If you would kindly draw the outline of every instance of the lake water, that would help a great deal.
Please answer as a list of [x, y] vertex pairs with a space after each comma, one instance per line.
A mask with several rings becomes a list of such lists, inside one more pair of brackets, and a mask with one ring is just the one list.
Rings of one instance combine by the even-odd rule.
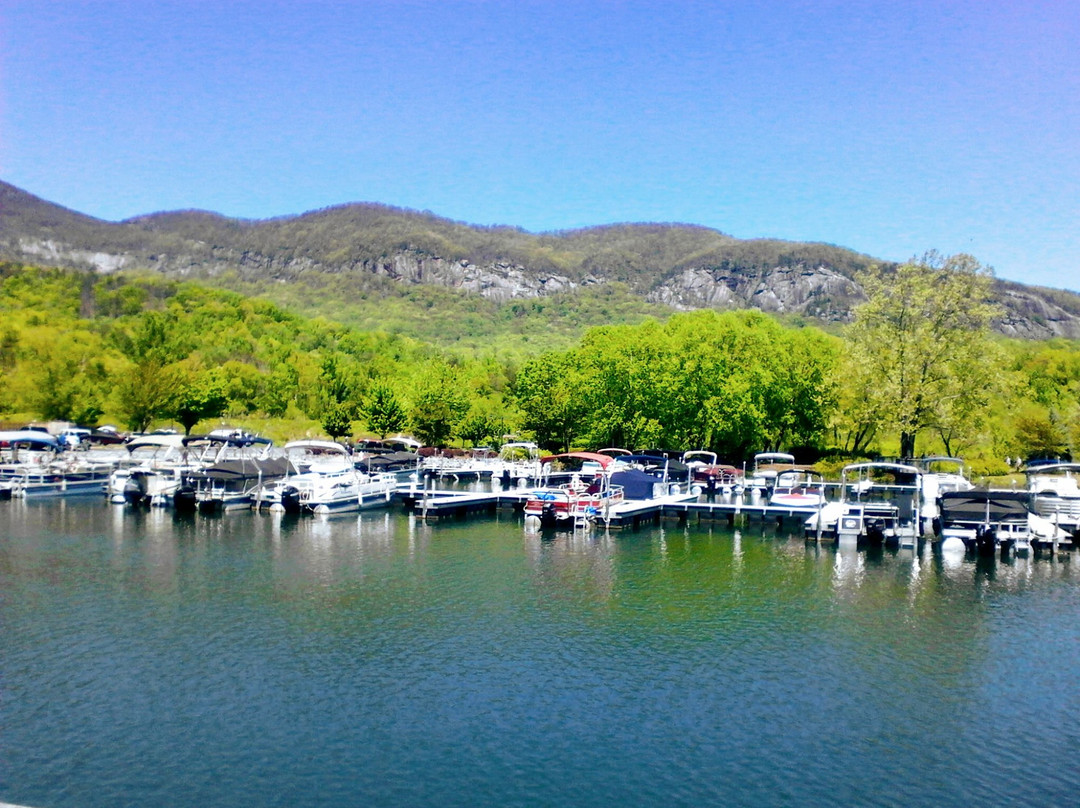
[[589, 536], [529, 535], [514, 517], [427, 526], [397, 511], [304, 521], [252, 514], [183, 518], [161, 510], [133, 512], [99, 502], [0, 502], [0, 800], [44, 808], [114, 806], [283, 806], [938, 805], [1076, 805], [1080, 791], [1080, 557], [944, 562], [932, 555], [840, 553], [753, 526], [744, 530], [663, 528]]

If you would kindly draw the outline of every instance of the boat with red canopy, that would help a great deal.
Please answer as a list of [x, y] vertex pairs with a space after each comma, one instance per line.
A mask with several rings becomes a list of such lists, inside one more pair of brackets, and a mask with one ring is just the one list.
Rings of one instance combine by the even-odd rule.
[[548, 484], [534, 490], [526, 501], [524, 510], [527, 528], [583, 525], [605, 516], [613, 505], [623, 500], [622, 487], [611, 484], [609, 471], [616, 463], [610, 456], [593, 452], [570, 452], [540, 458], [541, 478]]

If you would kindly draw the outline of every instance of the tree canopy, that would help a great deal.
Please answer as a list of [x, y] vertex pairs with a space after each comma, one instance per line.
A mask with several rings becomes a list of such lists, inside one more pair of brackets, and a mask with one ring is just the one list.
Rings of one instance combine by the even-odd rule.
[[511, 433], [552, 448], [710, 448], [736, 464], [761, 449], [795, 449], [804, 457], [825, 451], [851, 456], [912, 454], [916, 442], [933, 451], [963, 452], [1002, 466], [1004, 457], [1069, 456], [1080, 446], [1080, 343], [1061, 339], [1044, 342], [1006, 340], [987, 333], [989, 272], [967, 256], [931, 257], [898, 268], [875, 271], [864, 280], [872, 294], [852, 328], [843, 337], [786, 325], [759, 312], [696, 311], [632, 324], [601, 325], [555, 349], [538, 340], [529, 356], [502, 352], [498, 345], [456, 352], [379, 330], [362, 331], [323, 319], [302, 317], [261, 300], [155, 276], [108, 275], [0, 264], [0, 419], [13, 425], [40, 418], [94, 423], [103, 418], [140, 432], [159, 424], [219, 426], [224, 418], [293, 439], [322, 431], [342, 436], [410, 431], [430, 443], [497, 443]]
[[866, 413], [878, 426], [899, 432], [901, 457], [914, 457], [918, 433], [934, 427], [950, 442], [958, 435], [976, 431], [981, 415], [987, 411], [995, 388], [996, 369], [1000, 363], [990, 337], [989, 324], [999, 309], [990, 303], [992, 271], [965, 254], [945, 258], [933, 253], [889, 271], [875, 270], [859, 276], [869, 300], [856, 308], [856, 320], [847, 332], [847, 374], [856, 397], [869, 403]]
[[789, 330], [757, 311], [718, 313], [705, 310], [676, 316], [663, 325], [652, 321], [639, 326], [605, 326], [588, 331], [580, 347], [561, 354], [548, 354], [524, 364], [513, 389], [525, 426], [550, 448], [565, 448], [576, 441], [591, 446], [622, 446], [672, 449], [709, 448], [735, 459], [750, 451], [787, 445], [817, 445], [823, 440], [833, 399], [833, 372], [838, 350], [837, 340], [815, 330]]

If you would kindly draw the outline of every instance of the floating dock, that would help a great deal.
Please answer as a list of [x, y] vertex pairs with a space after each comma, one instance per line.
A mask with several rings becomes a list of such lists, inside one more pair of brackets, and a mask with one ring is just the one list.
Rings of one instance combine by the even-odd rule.
[[411, 486], [407, 488], [400, 488], [394, 495], [395, 500], [402, 502], [406, 509], [420, 516], [426, 520], [439, 520], [449, 518], [464, 518], [468, 516], [481, 514], [494, 515], [501, 509], [522, 510], [532, 491], [522, 489], [493, 492], [475, 492], [428, 489], [421, 489]]
[[[775, 506], [757, 503], [747, 504], [740, 499], [701, 503], [699, 495], [686, 493], [644, 500], [625, 500], [611, 507], [608, 512], [597, 517], [597, 525], [612, 529], [635, 528], [641, 525], [658, 523], [664, 519], [675, 520], [682, 524], [712, 521], [721, 521], [733, 525], [750, 521], [773, 522], [781, 526], [787, 521], [797, 520], [800, 526], [819, 509], [812, 507]], [[503, 510], [521, 511], [533, 492], [527, 489], [486, 492], [468, 492], [410, 487], [399, 489], [395, 496], [407, 509], [426, 520], [460, 519], [475, 515], [494, 515]]]

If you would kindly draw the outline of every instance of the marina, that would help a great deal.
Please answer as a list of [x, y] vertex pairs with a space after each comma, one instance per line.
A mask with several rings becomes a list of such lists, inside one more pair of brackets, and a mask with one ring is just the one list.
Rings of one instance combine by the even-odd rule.
[[590, 3], [73, 3], [5, 2], [0, 10], [0, 808], [1067, 808], [1080, 803], [1080, 280], [1076, 267], [1080, 5], [1069, 3]]
[[[391, 446], [367, 446], [356, 454], [342, 444], [317, 440], [296, 441], [279, 449], [266, 439], [225, 428], [207, 436], [148, 435], [124, 445], [67, 452], [54, 436], [29, 430], [0, 433], [0, 499], [99, 497], [118, 505], [164, 507], [209, 513], [255, 510], [325, 515], [396, 506], [432, 523], [508, 513], [522, 519], [525, 530], [553, 529], [620, 531], [669, 521], [681, 526], [721, 523], [735, 529], [757, 522], [800, 530], [808, 542], [864, 547], [879, 544], [913, 550], [925, 544], [974, 552], [1066, 552], [1074, 548], [1079, 530], [1075, 463], [1047, 464], [1026, 469], [1030, 487], [1025, 491], [974, 490], [959, 458], [929, 457], [908, 464], [880, 461], [856, 463], [843, 468], [839, 480], [827, 481], [786, 453], [758, 453], [749, 472], [718, 464], [712, 452], [686, 452], [679, 461], [616, 448], [541, 457], [534, 444], [508, 444], [509, 452], [421, 456], [399, 437]], [[942, 510], [965, 494], [982, 497], [982, 503], [1010, 500], [1018, 515], [996, 521], [988, 508], [951, 509], [948, 520]]]
[[[645, 500], [628, 500], [612, 505], [606, 514], [598, 514], [597, 522], [600, 527], [616, 530], [639, 527], [644, 524], [655, 524], [666, 518], [681, 522], [722, 522], [733, 526], [737, 521], [784, 522], [799, 523], [816, 513], [818, 508], [811, 506], [796, 506], [744, 503], [741, 497], [718, 502], [702, 502], [700, 492], [677, 493]], [[493, 515], [500, 511], [518, 512], [523, 510], [526, 502], [534, 493], [529, 489], [483, 492], [442, 489], [421, 489], [407, 486], [398, 489], [394, 497], [406, 508], [426, 520], [458, 519], [470, 516]]]
[[296, 806], [496, 804], [799, 804], [1063, 805], [1071, 804], [1080, 776], [1055, 753], [1080, 743], [1069, 704], [1075, 699], [1080, 595], [1074, 556], [952, 557], [930, 551], [851, 550], [806, 542], [797, 521], [754, 520], [740, 531], [718, 521], [647, 523], [632, 531], [523, 531], [521, 518], [502, 508], [490, 517], [427, 521], [398, 507], [318, 518], [252, 511], [213, 515], [119, 506], [85, 498], [6, 501], [0, 508], [0, 611], [3, 762], [0, 801], [36, 807], [292, 805]]

